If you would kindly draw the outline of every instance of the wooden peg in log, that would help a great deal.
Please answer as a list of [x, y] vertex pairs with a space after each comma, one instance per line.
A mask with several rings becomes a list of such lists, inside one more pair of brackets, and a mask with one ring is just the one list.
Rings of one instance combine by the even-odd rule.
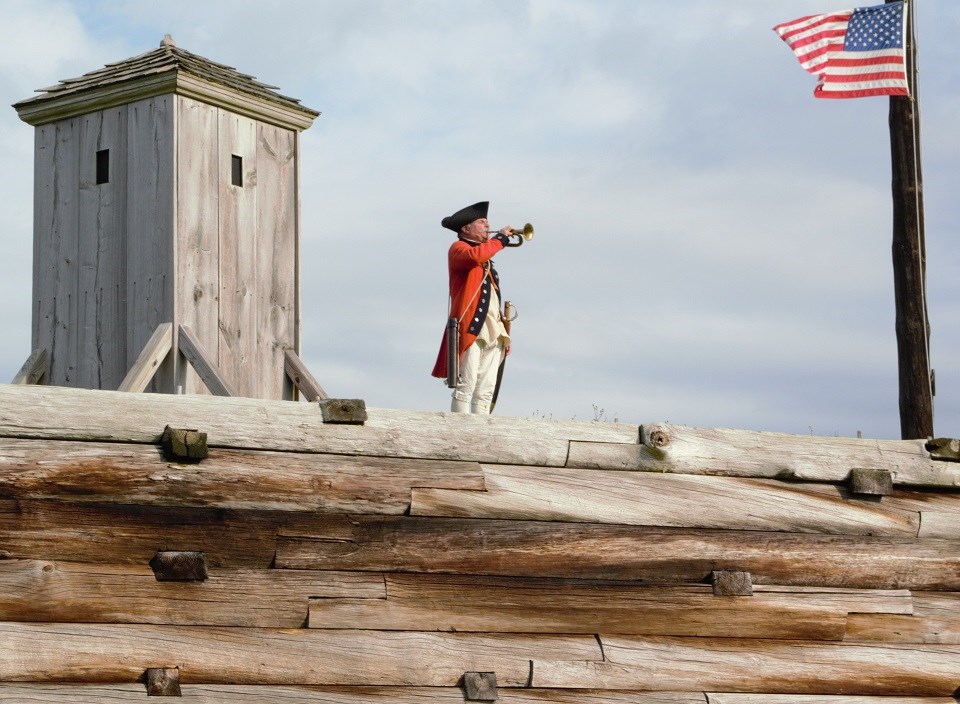
[[179, 679], [179, 668], [148, 668], [145, 673], [148, 696], [174, 696], [178, 697], [182, 696]]
[[879, 469], [865, 469], [860, 468], [851, 470], [850, 481], [850, 492], [856, 495], [869, 496], [883, 496], [890, 495], [893, 490], [892, 474], [887, 470]]
[[208, 576], [204, 553], [195, 551], [157, 551], [149, 564], [158, 581], [205, 581]]
[[713, 591], [714, 595], [721, 596], [753, 596], [753, 590], [751, 573], [742, 571], [712, 571]]
[[497, 684], [496, 676], [495, 672], [465, 672], [463, 676], [463, 684], [466, 701], [482, 701], [489, 702], [496, 701], [498, 697]]
[[368, 419], [364, 399], [326, 399], [319, 402], [324, 423], [339, 424], [362, 424]]
[[192, 429], [183, 429], [171, 428], [168, 424], [161, 437], [161, 444], [165, 457], [169, 460], [187, 463], [194, 463], [199, 462], [208, 456], [207, 439], [207, 433]]
[[936, 438], [926, 442], [926, 448], [930, 453], [932, 459], [960, 462], [960, 440], [948, 438]]

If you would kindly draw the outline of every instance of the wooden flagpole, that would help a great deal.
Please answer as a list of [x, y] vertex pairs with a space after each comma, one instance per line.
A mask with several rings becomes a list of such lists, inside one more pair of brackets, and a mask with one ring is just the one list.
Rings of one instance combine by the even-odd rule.
[[[920, 140], [919, 97], [916, 77], [915, 0], [905, 3], [906, 40], [905, 53], [910, 96], [890, 96], [889, 124], [891, 147], [893, 214], [893, 242], [892, 247], [896, 312], [896, 333], [898, 346], [899, 402], [902, 439], [921, 439], [933, 436], [933, 404], [934, 384], [929, 352], [929, 322], [926, 303], [926, 268]], [[888, 4], [897, 0], [885, 0]]]

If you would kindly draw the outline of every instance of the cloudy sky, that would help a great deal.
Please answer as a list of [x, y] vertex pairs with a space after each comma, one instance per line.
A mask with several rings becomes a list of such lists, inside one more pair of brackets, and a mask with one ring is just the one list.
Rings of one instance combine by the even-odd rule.
[[[1, 0], [0, 96], [8, 106], [40, 88], [155, 48], [168, 32], [180, 47], [253, 75], [323, 113], [302, 139], [303, 359], [332, 396], [365, 399], [368, 406], [430, 410], [449, 409], [449, 390], [429, 376], [446, 318], [446, 251], [452, 235], [438, 226], [441, 217], [477, 200], [490, 200], [493, 225], [534, 223], [535, 240], [497, 256], [505, 294], [520, 311], [497, 414], [677, 424], [894, 439], [900, 435], [891, 246], [888, 99], [815, 100], [814, 82], [770, 27], [802, 15], [851, 7], [843, 0], [308, 0], [268, 4], [246, 0], [162, 1]], [[931, 352], [937, 375], [936, 435], [960, 436], [960, 201], [955, 194], [960, 158], [960, 4], [953, 0], [918, 0]], [[30, 352], [33, 130], [9, 107], [0, 113], [0, 243], [0, 382], [10, 381]]]

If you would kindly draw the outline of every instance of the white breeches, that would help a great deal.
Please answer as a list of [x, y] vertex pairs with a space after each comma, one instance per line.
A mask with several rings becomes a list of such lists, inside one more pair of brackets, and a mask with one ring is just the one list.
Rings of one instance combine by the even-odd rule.
[[491, 401], [494, 393], [499, 366], [504, 354], [503, 344], [499, 343], [481, 348], [478, 342], [474, 342], [463, 354], [460, 361], [458, 383], [453, 393], [451, 410], [455, 412], [463, 412], [489, 414]]

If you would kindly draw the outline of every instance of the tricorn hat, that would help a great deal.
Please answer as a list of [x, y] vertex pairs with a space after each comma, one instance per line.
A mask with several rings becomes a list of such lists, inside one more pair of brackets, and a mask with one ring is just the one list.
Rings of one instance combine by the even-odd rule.
[[446, 228], [458, 233], [462, 227], [478, 219], [487, 217], [489, 201], [482, 201], [466, 207], [447, 217], [444, 217], [441, 222], [442, 227]]

